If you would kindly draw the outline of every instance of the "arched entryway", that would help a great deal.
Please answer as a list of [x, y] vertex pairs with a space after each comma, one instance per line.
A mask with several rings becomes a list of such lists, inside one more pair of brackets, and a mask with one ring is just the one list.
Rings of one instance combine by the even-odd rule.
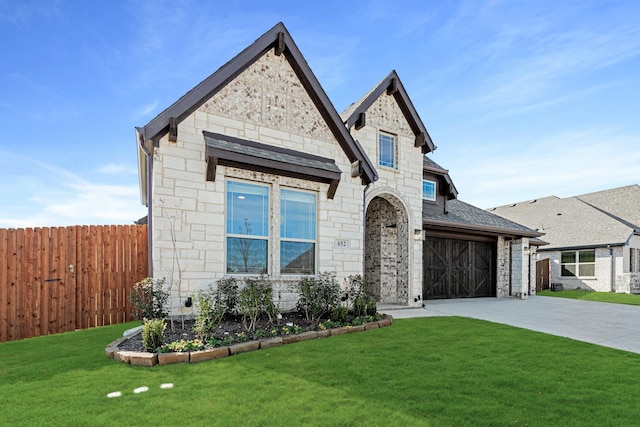
[[409, 236], [408, 215], [404, 206], [398, 198], [388, 194], [382, 194], [373, 198], [367, 207], [365, 223], [365, 278], [378, 301], [382, 303], [407, 304], [409, 299]]

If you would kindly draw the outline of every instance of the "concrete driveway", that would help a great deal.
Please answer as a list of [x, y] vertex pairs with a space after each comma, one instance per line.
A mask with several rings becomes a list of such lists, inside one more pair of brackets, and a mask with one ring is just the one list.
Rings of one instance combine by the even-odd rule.
[[524, 300], [509, 298], [485, 298], [425, 301], [425, 309], [403, 308], [397, 306], [379, 305], [379, 311], [392, 315], [396, 319], [419, 317], [448, 316], [459, 316], [491, 321], [604, 346], [640, 354], [640, 306], [585, 301], [551, 297], [534, 296]]

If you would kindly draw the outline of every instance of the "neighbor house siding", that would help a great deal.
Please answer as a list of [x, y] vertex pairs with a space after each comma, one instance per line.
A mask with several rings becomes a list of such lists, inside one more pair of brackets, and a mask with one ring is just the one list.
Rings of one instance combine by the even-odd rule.
[[[623, 247], [617, 246], [610, 248], [595, 248], [595, 276], [586, 278], [574, 277], [565, 277], [561, 276], [561, 265], [560, 261], [561, 251], [543, 252], [539, 252], [540, 259], [550, 258], [551, 280], [551, 284], [562, 284], [564, 290], [586, 290], [604, 292], [617, 291], [624, 292], [624, 289], [617, 289], [619, 283], [617, 276], [622, 275], [623, 267], [622, 252], [623, 254]], [[615, 282], [612, 288], [612, 276]]]

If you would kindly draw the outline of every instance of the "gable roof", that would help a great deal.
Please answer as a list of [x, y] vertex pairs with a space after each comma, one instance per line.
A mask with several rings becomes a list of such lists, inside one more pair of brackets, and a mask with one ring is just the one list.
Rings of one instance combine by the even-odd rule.
[[449, 175], [449, 171], [443, 168], [429, 157], [425, 155], [423, 157], [423, 171], [435, 174], [441, 176], [445, 183], [447, 187], [445, 188], [446, 194], [449, 199], [456, 199], [458, 194], [457, 190], [452, 180]]
[[577, 197], [561, 198], [550, 196], [545, 198], [511, 204], [489, 209], [491, 212], [545, 233], [544, 241], [550, 242], [548, 246], [540, 250], [554, 250], [588, 248], [624, 245], [630, 236], [634, 234], [634, 229], [626, 224], [584, 202]]
[[372, 105], [380, 96], [384, 92], [393, 96], [410, 126], [415, 136], [415, 147], [422, 147], [422, 153], [433, 152], [436, 148], [418, 114], [395, 70], [394, 70], [388, 75], [358, 101], [347, 108], [342, 114], [346, 127], [349, 129], [355, 125], [361, 117]]
[[472, 231], [486, 234], [536, 238], [543, 234], [513, 221], [476, 207], [459, 200], [455, 199], [447, 202], [447, 213], [427, 209], [423, 209], [423, 225], [441, 228], [450, 228], [465, 232]]
[[275, 49], [276, 56], [283, 53], [350, 162], [359, 162], [362, 182], [366, 184], [375, 182], [378, 177], [376, 170], [362, 149], [354, 140], [341, 121], [340, 117], [290, 35], [283, 23], [278, 23], [249, 46], [207, 78], [188, 92], [144, 126], [136, 128], [139, 142], [144, 143], [151, 140], [156, 146], [160, 139], [169, 132], [171, 127], [175, 126], [193, 112], [262, 56], [270, 49]]

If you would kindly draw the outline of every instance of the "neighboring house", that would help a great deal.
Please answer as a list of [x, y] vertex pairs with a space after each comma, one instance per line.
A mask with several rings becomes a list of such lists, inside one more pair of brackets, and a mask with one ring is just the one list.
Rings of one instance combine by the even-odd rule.
[[283, 24], [278, 24], [146, 125], [136, 129], [139, 154], [141, 200], [148, 208], [150, 271], [174, 284], [172, 295], [178, 303], [224, 276], [269, 275], [286, 308], [297, 301], [296, 286], [302, 276], [333, 270], [342, 284], [350, 275], [364, 274], [381, 302], [420, 306], [423, 298], [526, 295], [530, 281], [528, 264], [529, 240], [541, 234], [456, 200], [457, 192], [447, 172], [424, 155], [436, 148], [395, 71], [391, 73], [362, 98], [339, 116]]
[[560, 284], [566, 289], [583, 289], [607, 292], [640, 293], [640, 186], [632, 185], [613, 189], [566, 198], [559, 198], [554, 196], [497, 207], [488, 211], [538, 230], [544, 233], [544, 239], [549, 245], [539, 249], [538, 253], [541, 259], [538, 263], [540, 269], [548, 270], [550, 285]]

